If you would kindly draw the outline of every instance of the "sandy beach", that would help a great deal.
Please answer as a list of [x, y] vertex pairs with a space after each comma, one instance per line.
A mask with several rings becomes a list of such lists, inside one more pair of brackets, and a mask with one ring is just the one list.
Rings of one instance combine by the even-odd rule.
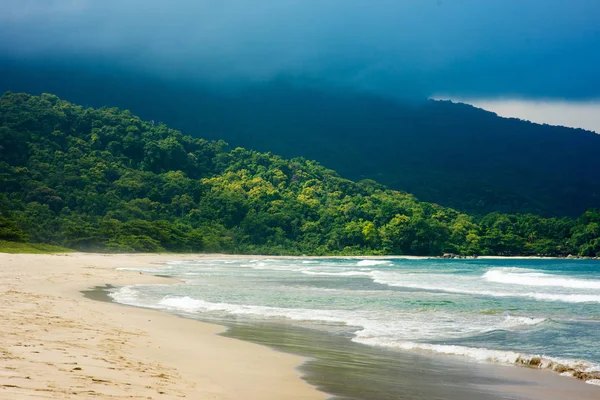
[[[225, 258], [248, 258], [243, 256], [157, 254], [113, 255], [74, 253], [50, 255], [0, 254], [0, 310], [2, 317], [0, 328], [0, 399], [60, 399], [83, 398], [120, 399], [294, 399], [325, 399], [329, 396], [303, 381], [298, 368], [305, 359], [256, 344], [217, 335], [226, 329], [220, 326], [178, 317], [167, 313], [84, 298], [82, 291], [107, 285], [119, 286], [148, 283], [178, 284], [175, 280], [118, 270], [119, 267], [146, 268], [168, 261]], [[471, 385], [484, 384], [481, 395], [495, 392], [494, 398], [561, 400], [566, 398], [597, 399], [598, 389], [575, 379], [559, 376], [552, 372], [496, 365], [459, 362], [456, 369], [451, 358], [425, 357], [408, 353], [401, 357], [401, 367], [394, 379], [405, 393], [422, 390], [415, 382], [433, 380], [427, 390], [441, 390], [440, 395], [452, 397], [444, 386], [434, 382], [441, 377], [455, 376], [456, 380]], [[424, 376], [412, 365], [427, 365]], [[379, 350], [374, 350], [365, 357], [377, 357]]]
[[73, 253], [61, 255], [38, 255], [0, 254], [0, 310], [2, 317], [0, 328], [0, 398], [13, 400], [40, 398], [60, 399], [79, 398], [126, 399], [278, 399], [324, 399], [328, 397], [303, 381], [296, 369], [304, 359], [261, 346], [216, 335], [225, 328], [154, 311], [89, 300], [83, 297], [81, 291], [95, 286], [141, 283], [170, 283], [174, 281], [117, 270], [116, 267], [138, 267], [169, 260], [198, 258], [204, 256], [158, 255], [106, 255]]

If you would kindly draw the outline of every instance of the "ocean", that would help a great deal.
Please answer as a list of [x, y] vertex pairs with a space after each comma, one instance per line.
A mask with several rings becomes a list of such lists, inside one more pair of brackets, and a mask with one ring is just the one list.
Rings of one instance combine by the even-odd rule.
[[[422, 259], [291, 258], [248, 259], [200, 259], [196, 261], [172, 262], [153, 268], [131, 270], [178, 279], [182, 283], [170, 285], [135, 285], [112, 289], [110, 295], [117, 303], [157, 309], [187, 317], [226, 324], [241, 332], [262, 327], [264, 336], [268, 338], [267, 332], [292, 332], [294, 328], [319, 335], [321, 344], [331, 339], [358, 346], [346, 351], [385, 354], [388, 371], [390, 360], [417, 355], [460, 358], [475, 365], [482, 363], [529, 365], [571, 374], [586, 374], [589, 383], [598, 384], [596, 377], [600, 372], [600, 262], [592, 260], [520, 259], [480, 259], [458, 260]], [[277, 347], [274, 341], [256, 340]], [[298, 338], [294, 340], [294, 347], [302, 346]]]

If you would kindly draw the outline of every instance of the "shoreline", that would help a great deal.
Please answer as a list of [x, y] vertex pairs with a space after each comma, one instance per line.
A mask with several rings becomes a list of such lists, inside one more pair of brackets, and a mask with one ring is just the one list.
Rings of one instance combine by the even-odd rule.
[[[338, 338], [328, 333], [283, 324], [264, 322], [257, 323], [235, 321], [215, 324], [228, 328], [216, 334], [222, 336], [256, 344], [288, 354], [301, 357], [303, 361], [298, 367], [303, 373], [303, 379], [314, 387], [333, 397], [353, 398], [356, 393], [360, 396], [364, 394], [362, 389], [341, 389], [341, 386], [353, 385], [346, 378], [358, 372], [353, 365], [344, 365], [344, 350], [352, 355], [354, 362], [367, 365], [375, 359], [379, 362], [383, 359], [400, 360], [387, 365], [403, 375], [389, 378], [393, 380], [401, 379], [402, 385], [396, 384], [395, 393], [378, 393], [371, 383], [360, 375], [353, 376], [352, 380], [370, 387], [369, 392], [376, 392], [376, 397], [366, 397], [365, 400], [395, 400], [397, 394], [407, 399], [420, 399], [424, 395], [434, 394], [441, 399], [484, 400], [501, 400], [507, 398], [515, 400], [561, 400], [574, 397], [584, 400], [595, 400], [599, 392], [592, 386], [566, 375], [559, 375], [550, 369], [528, 367], [526, 363], [509, 364], [468, 360], [458, 355], [426, 352], [401, 352], [352, 342], [345, 337]], [[118, 303], [108, 295], [108, 290], [118, 288], [107, 285], [103, 287], [95, 287], [85, 291], [87, 297], [95, 301], [112, 303], [123, 307], [144, 308], [137, 306]], [[205, 323], [213, 324], [202, 319], [176, 314], [171, 314], [179, 318]], [[416, 375], [411, 365], [428, 366]], [[467, 387], [461, 390], [451, 387], [459, 383]], [[439, 385], [440, 380], [449, 386]], [[417, 384], [415, 380], [426, 381]], [[278, 342], [283, 336], [284, 342]]]
[[[98, 301], [82, 297], [83, 292], [100, 292], [105, 285], [122, 286], [137, 284], [178, 284], [176, 279], [141, 274], [116, 268], [148, 268], [166, 262], [204, 259], [272, 259], [276, 256], [257, 256], [209, 254], [137, 254], [117, 255], [78, 253], [47, 255], [0, 254], [0, 278], [7, 290], [0, 293], [3, 314], [8, 316], [8, 324], [0, 328], [0, 337], [6, 336], [10, 340], [0, 346], [0, 395], [8, 394], [15, 399], [33, 398], [39, 392], [53, 393], [57, 398], [106, 396], [113, 398], [129, 398], [133, 395], [148, 398], [175, 399], [184, 396], [196, 399], [238, 399], [241, 392], [246, 399], [327, 399], [328, 395], [308, 383], [302, 379], [300, 369], [306, 373], [305, 364], [313, 355], [279, 351], [281, 347], [229, 335], [221, 336], [227, 329], [222, 325], [181, 317], [161, 311], [123, 305], [112, 301]], [[498, 365], [482, 366], [490, 374], [496, 370], [499, 393], [507, 392], [527, 398], [554, 399], [557, 390], [591, 400], [598, 392], [588, 390], [583, 382], [546, 372], [526, 368], [520, 371]], [[28, 305], [45, 305], [44, 309], [29, 318], [22, 308]], [[417, 360], [431, 359], [444, 365], [451, 358], [423, 355], [413, 356]], [[392, 257], [351, 257], [363, 259], [393, 258]]]
[[155, 263], [177, 260], [224, 257], [220, 255], [172, 255], [113, 255], [78, 253], [38, 255], [0, 253], [0, 277], [3, 289], [0, 293], [0, 307], [4, 318], [0, 331], [0, 396], [17, 400], [46, 396], [52, 398], [137, 398], [230, 400], [239, 399], [288, 399], [319, 400], [329, 397], [301, 379], [298, 368], [305, 360], [301, 357], [279, 352], [270, 348], [218, 335], [227, 329], [222, 326], [179, 317], [163, 312], [92, 300], [84, 297], [81, 292], [97, 286], [152, 283], [157, 284], [173, 284], [171, 279], [120, 271], [117, 267], [148, 267]]

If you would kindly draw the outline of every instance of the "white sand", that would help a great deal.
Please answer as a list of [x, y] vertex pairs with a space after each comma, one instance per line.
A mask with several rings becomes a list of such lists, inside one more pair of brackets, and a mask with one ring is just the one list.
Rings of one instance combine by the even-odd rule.
[[215, 335], [225, 328], [158, 312], [85, 299], [79, 292], [94, 286], [172, 281], [125, 271], [116, 271], [116, 267], [137, 267], [172, 260], [199, 258], [210, 256], [146, 255], [107, 255], [74, 253], [66, 255], [24, 255], [0, 254], [0, 399], [79, 399], [83, 398], [108, 399], [233, 399], [238, 400], [326, 399], [325, 395], [301, 380], [296, 368], [303, 360], [298, 357], [274, 351], [265, 347]]

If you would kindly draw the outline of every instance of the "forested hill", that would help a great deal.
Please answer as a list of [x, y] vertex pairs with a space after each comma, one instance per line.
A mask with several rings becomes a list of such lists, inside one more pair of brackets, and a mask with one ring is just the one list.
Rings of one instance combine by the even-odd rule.
[[98, 107], [106, 105], [129, 109], [147, 120], [163, 121], [170, 126], [205, 139], [226, 141], [232, 145], [270, 152], [289, 158], [300, 156], [317, 161], [350, 180], [373, 179], [394, 189], [412, 193], [422, 200], [433, 202], [477, 215], [493, 212], [524, 213], [529, 212], [546, 216], [577, 216], [589, 208], [600, 207], [600, 180], [596, 177], [600, 168], [600, 135], [587, 131], [535, 124], [515, 119], [506, 119], [468, 105], [443, 102], [404, 103], [347, 89], [329, 90], [321, 84], [317, 90], [298, 83], [277, 82], [249, 87], [245, 90], [227, 95], [200, 88], [98, 68], [105, 72], [76, 71], [0, 64], [0, 88], [39, 93], [46, 91], [55, 92], [67, 99]]
[[478, 215], [494, 212], [524, 213], [529, 212], [546, 216], [577, 216], [590, 207], [600, 207], [600, 180], [597, 176], [600, 169], [600, 135], [588, 131], [530, 123], [522, 120], [502, 118], [492, 113], [468, 105], [442, 101], [430, 101], [419, 103], [401, 103], [372, 95], [343, 92], [308, 90], [282, 85], [248, 93], [228, 109], [234, 111], [229, 120], [236, 124], [218, 132], [220, 137], [233, 144], [289, 156], [302, 156], [316, 160], [352, 180], [373, 179], [392, 188], [412, 193], [421, 199]]
[[529, 215], [507, 215], [495, 213], [478, 220], [448, 208], [418, 201], [412, 195], [387, 189], [373, 181], [352, 182], [312, 161], [301, 158], [287, 160], [275, 155], [242, 149], [227, 150], [227, 144], [187, 136], [164, 125], [145, 122], [130, 113], [113, 108], [85, 109], [48, 94], [38, 97], [25, 94], [5, 93], [0, 100], [0, 239], [50, 243], [83, 250], [136, 251], [218, 251], [277, 254], [398, 254], [437, 255], [447, 252], [466, 254], [533, 254], [556, 255], [576, 254], [594, 256], [600, 254], [600, 212], [590, 210], [576, 220], [565, 218], [542, 218]]

